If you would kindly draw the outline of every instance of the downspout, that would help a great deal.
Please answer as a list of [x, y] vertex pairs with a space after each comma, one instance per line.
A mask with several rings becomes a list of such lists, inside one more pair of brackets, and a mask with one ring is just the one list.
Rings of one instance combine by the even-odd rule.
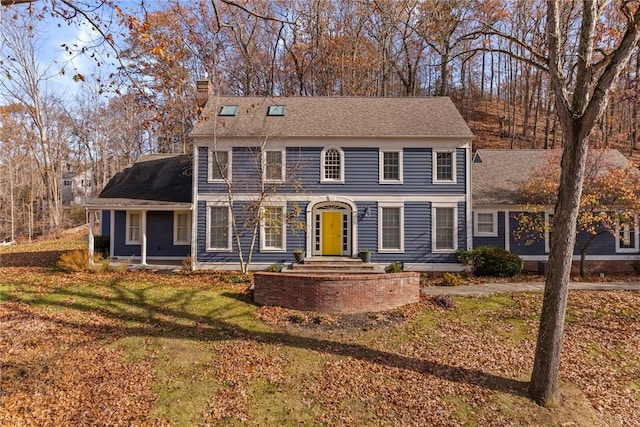
[[472, 194], [472, 179], [471, 156], [471, 144], [467, 143], [465, 147], [466, 182], [465, 194], [466, 202], [466, 218], [467, 250], [473, 249], [473, 229]]

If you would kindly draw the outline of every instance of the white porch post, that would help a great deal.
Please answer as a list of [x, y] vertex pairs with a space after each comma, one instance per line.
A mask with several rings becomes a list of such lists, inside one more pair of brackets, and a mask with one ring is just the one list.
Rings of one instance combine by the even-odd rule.
[[146, 267], [147, 263], [147, 211], [142, 211], [141, 214], [141, 265]]
[[89, 225], [88, 236], [88, 254], [89, 258], [88, 262], [90, 267], [94, 267], [94, 228], [95, 226], [94, 211], [91, 210], [87, 210], [89, 218], [89, 222], [88, 227]]

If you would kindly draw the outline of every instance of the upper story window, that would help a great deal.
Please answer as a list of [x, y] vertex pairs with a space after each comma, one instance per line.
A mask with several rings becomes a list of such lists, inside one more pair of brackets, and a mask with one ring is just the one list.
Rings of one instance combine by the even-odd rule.
[[433, 183], [456, 183], [455, 151], [450, 150], [446, 151], [433, 150]]
[[208, 181], [225, 181], [230, 180], [231, 172], [231, 151], [222, 151], [210, 150], [208, 160], [209, 166], [208, 171], [209, 169]]
[[344, 183], [344, 153], [341, 148], [331, 147], [323, 150], [321, 154], [321, 183]]
[[498, 235], [497, 224], [497, 212], [493, 211], [475, 211], [474, 214], [474, 235], [478, 237], [495, 237]]
[[394, 184], [402, 183], [403, 179], [403, 151], [380, 151], [379, 161], [380, 177], [379, 176], [380, 183], [387, 184], [387, 183]]
[[263, 179], [267, 182], [283, 182], [285, 179], [285, 167], [286, 163], [285, 158], [285, 150], [265, 150], [263, 153]]

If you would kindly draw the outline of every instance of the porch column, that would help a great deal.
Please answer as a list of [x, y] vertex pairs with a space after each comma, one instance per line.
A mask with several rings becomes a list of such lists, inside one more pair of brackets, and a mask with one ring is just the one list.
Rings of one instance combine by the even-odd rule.
[[95, 226], [94, 211], [86, 209], [89, 217], [89, 222], [88, 227], [89, 225], [88, 236], [88, 246], [89, 266], [92, 267], [94, 266], [94, 228]]
[[146, 267], [147, 263], [147, 211], [142, 211], [141, 214], [141, 265]]

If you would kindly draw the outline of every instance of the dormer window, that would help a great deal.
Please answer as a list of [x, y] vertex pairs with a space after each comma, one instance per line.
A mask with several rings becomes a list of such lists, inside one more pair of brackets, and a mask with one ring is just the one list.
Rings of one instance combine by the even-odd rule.
[[238, 107], [237, 105], [223, 105], [219, 113], [219, 116], [236, 116], [237, 111]]
[[284, 116], [285, 110], [285, 106], [283, 105], [272, 105], [268, 107], [267, 116]]

